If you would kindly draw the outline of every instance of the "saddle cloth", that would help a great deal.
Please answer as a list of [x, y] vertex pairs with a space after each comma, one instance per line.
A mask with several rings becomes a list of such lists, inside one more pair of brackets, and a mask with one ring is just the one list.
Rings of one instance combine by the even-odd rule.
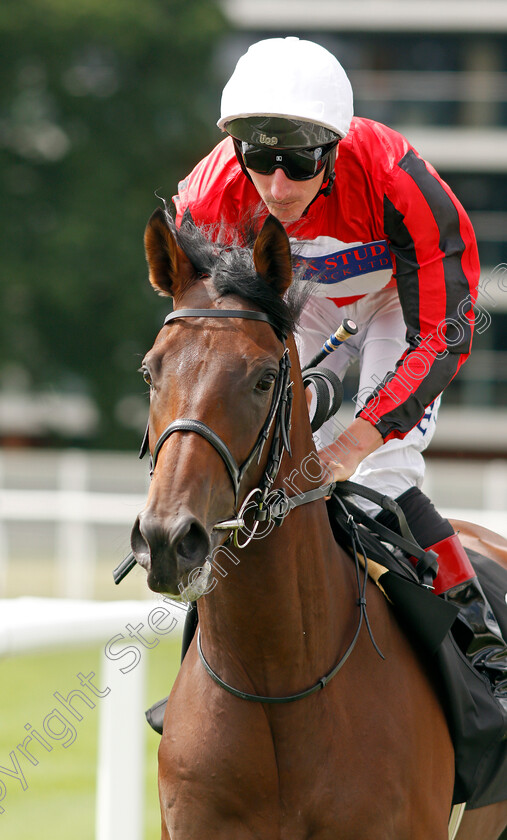
[[[364, 525], [358, 525], [358, 531], [372, 577], [391, 603], [400, 623], [419, 648], [432, 667], [442, 693], [444, 706], [455, 751], [455, 776], [454, 803], [467, 802], [467, 810], [507, 800], [507, 719], [503, 709], [494, 696], [489, 682], [471, 666], [453, 633], [457, 611], [451, 614], [448, 603], [420, 585], [411, 567]], [[507, 638], [507, 571], [496, 563], [474, 551], [466, 549], [473, 567], [494, 612], [504, 639]], [[342, 546], [350, 545], [350, 532], [344, 510], [332, 498], [328, 504], [331, 524], [336, 537]], [[342, 499], [343, 505], [353, 514], [356, 508], [346, 499]]]

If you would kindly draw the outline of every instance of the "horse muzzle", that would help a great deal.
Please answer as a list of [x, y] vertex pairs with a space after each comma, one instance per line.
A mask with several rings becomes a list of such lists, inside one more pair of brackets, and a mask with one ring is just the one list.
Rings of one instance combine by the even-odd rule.
[[146, 570], [148, 575], [147, 580], [149, 588], [156, 592], [167, 594], [174, 598], [184, 600], [194, 600], [204, 593], [211, 568], [209, 561], [210, 551], [210, 541], [206, 531], [198, 519], [190, 514], [181, 514], [175, 519], [163, 520], [148, 509], [139, 514], [134, 525], [131, 536], [131, 546], [138, 564]]

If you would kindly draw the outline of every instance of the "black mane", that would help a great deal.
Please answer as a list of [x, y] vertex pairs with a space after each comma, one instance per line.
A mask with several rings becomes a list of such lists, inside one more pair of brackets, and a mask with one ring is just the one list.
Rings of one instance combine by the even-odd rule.
[[311, 284], [301, 282], [305, 267], [295, 268], [291, 286], [284, 297], [280, 297], [272, 286], [264, 281], [256, 272], [253, 260], [253, 246], [256, 236], [256, 217], [238, 229], [221, 226], [203, 228], [196, 225], [188, 214], [179, 229], [173, 229], [178, 243], [199, 273], [210, 277], [218, 294], [222, 295], [231, 294], [237, 295], [251, 302], [268, 315], [277, 332], [284, 335], [294, 331], [309, 293]]

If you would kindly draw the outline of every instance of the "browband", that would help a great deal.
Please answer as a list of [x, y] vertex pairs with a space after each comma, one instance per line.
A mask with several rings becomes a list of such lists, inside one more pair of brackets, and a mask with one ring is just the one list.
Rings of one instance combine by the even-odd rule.
[[278, 326], [275, 325], [267, 314], [262, 312], [249, 310], [203, 309], [180, 309], [172, 312], [167, 315], [164, 321], [164, 325], [175, 319], [182, 317], [204, 317], [241, 318], [249, 320], [254, 320], [266, 322], [279, 334], [286, 338], [281, 332]]

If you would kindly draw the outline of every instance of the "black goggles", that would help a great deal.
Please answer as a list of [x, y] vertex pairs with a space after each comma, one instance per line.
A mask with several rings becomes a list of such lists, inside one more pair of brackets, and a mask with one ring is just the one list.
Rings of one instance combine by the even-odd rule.
[[330, 155], [336, 147], [338, 141], [322, 146], [298, 149], [276, 149], [259, 146], [242, 141], [238, 145], [243, 162], [246, 167], [259, 174], [270, 175], [278, 168], [282, 169], [290, 180], [300, 181], [312, 179], [323, 171]]

